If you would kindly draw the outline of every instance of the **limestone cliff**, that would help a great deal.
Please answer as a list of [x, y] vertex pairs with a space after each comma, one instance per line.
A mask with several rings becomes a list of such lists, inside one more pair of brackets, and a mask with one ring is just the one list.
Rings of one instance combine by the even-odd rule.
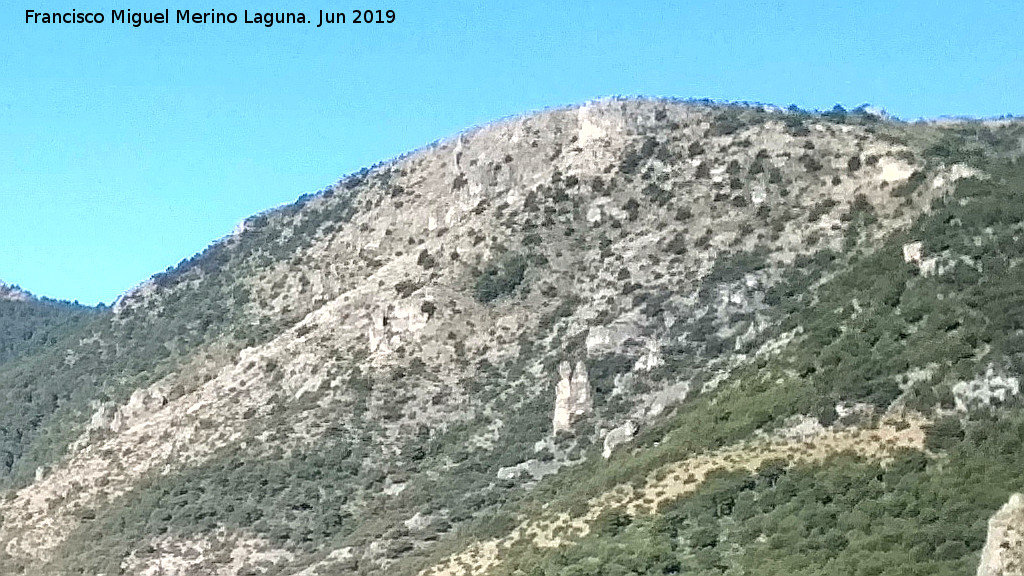
[[574, 365], [567, 361], [562, 361], [558, 368], [559, 379], [556, 385], [556, 395], [553, 419], [553, 431], [557, 432], [570, 430], [575, 422], [592, 411], [593, 407], [586, 366], [582, 361], [577, 361]]
[[977, 571], [977, 576], [1024, 576], [1024, 496], [1018, 493], [1012, 495], [1007, 503], [993, 515], [988, 524], [988, 534]]

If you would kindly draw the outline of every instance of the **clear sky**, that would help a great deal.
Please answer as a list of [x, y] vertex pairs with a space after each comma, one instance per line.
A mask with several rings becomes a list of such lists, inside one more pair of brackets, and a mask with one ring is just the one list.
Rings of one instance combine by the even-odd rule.
[[[144, 25], [139, 28], [109, 23], [111, 9], [162, 10], [190, 9], [303, 11], [317, 21], [319, 8], [352, 9], [348, 2], [293, 0], [191, 2], [187, 0], [137, 1], [127, 5], [115, 0], [24, 0], [0, 6], [0, 276], [40, 295], [89, 303], [110, 302], [123, 290], [199, 251], [248, 215], [323, 188], [345, 174], [470, 127], [509, 115], [611, 95], [644, 95], [755, 101], [817, 109], [871, 103], [907, 119], [945, 115], [989, 116], [1024, 113], [1024, 3], [1017, 1], [968, 2], [884, 1], [548, 1], [476, 2], [455, 0], [360, 2], [358, 7], [395, 9], [396, 23], [325, 27], [286, 25]], [[24, 9], [104, 11], [107, 23], [100, 25], [25, 25]]]

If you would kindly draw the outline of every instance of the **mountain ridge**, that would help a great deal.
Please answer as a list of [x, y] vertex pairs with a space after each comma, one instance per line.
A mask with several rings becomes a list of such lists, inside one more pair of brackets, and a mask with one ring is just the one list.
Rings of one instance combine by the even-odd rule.
[[[1014, 405], [1014, 329], [993, 332], [994, 304], [1013, 302], [1013, 291], [987, 292], [973, 312], [941, 287], [950, 281], [963, 292], [983, 260], [991, 281], [978, 290], [1002, 290], [1018, 275], [1012, 187], [1022, 131], [1020, 124], [939, 126], [898, 123], [875, 115], [835, 110], [822, 115], [760, 107], [614, 99], [503, 120], [375, 166], [295, 203], [248, 218], [239, 230], [131, 292], [61, 345], [0, 366], [0, 382], [14, 409], [39, 413], [39, 420], [13, 417], [2, 438], [7, 453], [0, 566], [33, 574], [188, 572], [417, 574], [474, 538], [506, 534], [542, 500], [574, 499], [569, 516], [599, 522], [574, 508], [625, 481], [642, 483], [658, 462], [667, 464], [763, 435], [779, 439], [788, 429], [870, 436], [879, 417], [909, 409], [926, 438], [904, 448], [940, 452], [929, 431], [954, 407]], [[976, 253], [960, 253], [959, 236], [938, 224], [945, 217], [981, 229]], [[45, 368], [54, 406], [13, 394]], [[508, 565], [557, 560], [511, 548]], [[708, 564], [683, 545], [675, 562]], [[587, 543], [605, 533], [597, 529], [564, 541]], [[981, 550], [975, 536], [953, 563]], [[816, 473], [812, 464], [793, 464], [794, 475]], [[651, 529], [639, 518], [628, 530]]]

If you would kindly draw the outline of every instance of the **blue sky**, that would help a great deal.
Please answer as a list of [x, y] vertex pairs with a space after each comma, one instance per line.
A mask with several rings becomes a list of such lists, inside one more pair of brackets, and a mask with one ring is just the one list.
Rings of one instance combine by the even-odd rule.
[[42, 295], [86, 303], [111, 302], [121, 291], [199, 251], [246, 216], [332, 184], [342, 175], [470, 127], [509, 115], [611, 95], [647, 95], [756, 101], [813, 108], [872, 103], [906, 119], [944, 115], [992, 116], [1024, 113], [1024, 41], [1018, 25], [1024, 20], [1024, 4], [1017, 2], [823, 2], [819, 1], [481, 2], [446, 0], [359, 4], [396, 10], [396, 24], [329, 27], [226, 25], [25, 25], [23, 9], [103, 11], [109, 23], [111, 9], [188, 9], [303, 11], [316, 20], [319, 8], [352, 8], [344, 3], [283, 0], [249, 3], [222, 0], [200, 6], [174, 0], [123, 5], [112, 0], [49, 0], [43, 4], [5, 3], [0, 15], [0, 278]]

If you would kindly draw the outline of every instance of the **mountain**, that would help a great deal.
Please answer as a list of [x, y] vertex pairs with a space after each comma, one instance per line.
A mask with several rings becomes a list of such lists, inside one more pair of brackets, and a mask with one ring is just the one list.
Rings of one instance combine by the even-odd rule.
[[986, 566], [1019, 566], [1002, 543], [1015, 525], [1012, 503], [1024, 480], [1024, 416], [1018, 395], [1024, 360], [1024, 163], [1024, 124], [1015, 120], [904, 123], [862, 108], [815, 113], [764, 106], [666, 100], [611, 99], [499, 121], [359, 172], [290, 205], [248, 218], [234, 233], [122, 296], [111, 308], [87, 309], [46, 338], [0, 360], [0, 574], [532, 575], [537, 574], [965, 574]]

